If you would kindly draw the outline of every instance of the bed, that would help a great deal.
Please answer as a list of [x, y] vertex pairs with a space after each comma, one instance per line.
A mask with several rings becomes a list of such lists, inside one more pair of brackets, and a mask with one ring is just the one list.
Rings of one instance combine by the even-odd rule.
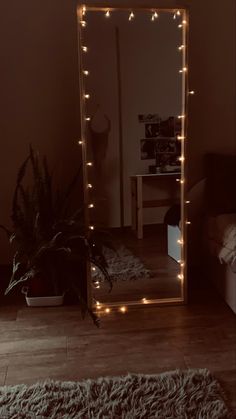
[[236, 178], [236, 155], [212, 154], [207, 154], [205, 160], [205, 170], [206, 174], [205, 189], [205, 196], [206, 210], [204, 231], [203, 238], [205, 249], [206, 260], [208, 267], [210, 279], [215, 285], [222, 296], [231, 309], [236, 313], [236, 188], [235, 184]]

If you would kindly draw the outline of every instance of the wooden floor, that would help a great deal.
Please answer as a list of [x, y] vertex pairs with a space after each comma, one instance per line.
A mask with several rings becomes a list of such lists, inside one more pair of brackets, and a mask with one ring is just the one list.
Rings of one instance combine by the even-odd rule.
[[79, 380], [90, 377], [122, 375], [128, 372], [139, 373], [157, 373], [178, 368], [207, 368], [219, 379], [229, 399], [231, 406], [236, 409], [236, 317], [232, 312], [199, 275], [190, 287], [190, 300], [188, 306], [162, 307], [157, 308], [144, 306], [138, 309], [131, 309], [126, 313], [113, 312], [107, 315], [102, 315], [100, 329], [95, 328], [90, 319], [82, 320], [76, 306], [66, 306], [59, 308], [28, 308], [21, 302], [11, 303], [10, 299], [1, 300], [0, 313], [0, 384], [31, 383], [48, 378], [64, 380]]
[[136, 257], [143, 263], [144, 267], [150, 271], [150, 278], [145, 278], [134, 280], [119, 280], [114, 282], [111, 293], [108, 292], [109, 287], [106, 283], [100, 284], [100, 289], [94, 290], [94, 295], [95, 299], [101, 302], [116, 302], [135, 301], [140, 302], [142, 298], [151, 299], [181, 298], [181, 283], [177, 276], [180, 272], [179, 264], [168, 255], [167, 244], [167, 226], [163, 224], [157, 224], [159, 225], [144, 226], [144, 239], [138, 239], [130, 227], [123, 230], [117, 229], [113, 229], [110, 233], [115, 247], [124, 246]]

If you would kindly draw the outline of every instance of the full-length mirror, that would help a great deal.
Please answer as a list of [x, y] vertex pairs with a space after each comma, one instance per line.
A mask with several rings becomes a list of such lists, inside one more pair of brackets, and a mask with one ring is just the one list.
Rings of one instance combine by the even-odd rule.
[[91, 299], [99, 305], [107, 306], [117, 304], [125, 309], [129, 304], [146, 303], [172, 303], [184, 302], [186, 285], [185, 234], [186, 217], [184, 192], [185, 188], [184, 168], [187, 109], [186, 104], [187, 68], [186, 55], [188, 18], [185, 10], [123, 9], [96, 8], [81, 6], [78, 13], [79, 35], [79, 49], [81, 69], [81, 84], [82, 130], [80, 142], [83, 149], [85, 176], [84, 181], [88, 227], [98, 238], [112, 285], [112, 290], [101, 269], [92, 264], [89, 282]]

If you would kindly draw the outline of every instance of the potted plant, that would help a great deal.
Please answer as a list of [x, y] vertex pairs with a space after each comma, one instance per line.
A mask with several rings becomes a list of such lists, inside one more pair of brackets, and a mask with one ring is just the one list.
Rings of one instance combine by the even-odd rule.
[[[88, 262], [96, 266], [102, 273], [106, 281], [112, 286], [110, 278], [107, 272], [105, 259], [102, 253], [103, 238], [97, 233], [87, 231], [84, 222], [84, 212], [83, 207], [71, 212], [71, 196], [80, 176], [81, 166], [75, 175], [65, 192], [54, 191], [52, 177], [49, 172], [46, 156], [41, 161], [30, 145], [29, 155], [19, 169], [12, 205], [12, 218], [13, 232], [1, 225], [0, 227], [7, 233], [10, 242], [14, 249], [13, 265], [11, 278], [5, 294], [9, 293], [13, 288], [23, 285], [22, 291], [26, 294], [27, 305], [57, 305], [62, 304], [64, 294], [69, 291], [73, 291], [78, 300], [83, 317], [88, 311], [96, 324], [98, 320], [95, 314], [88, 306], [85, 296], [85, 267]], [[28, 166], [31, 166], [32, 181], [30, 186], [25, 186], [25, 177]]]

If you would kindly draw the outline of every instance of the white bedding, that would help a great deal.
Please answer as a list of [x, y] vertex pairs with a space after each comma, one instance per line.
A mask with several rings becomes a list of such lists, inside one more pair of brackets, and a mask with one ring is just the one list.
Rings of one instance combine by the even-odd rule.
[[229, 264], [234, 272], [236, 272], [236, 214], [235, 213], [231, 214], [224, 214], [214, 217], [209, 217], [207, 224], [207, 234], [210, 241], [210, 249], [212, 253], [218, 257], [221, 263], [225, 263]]

